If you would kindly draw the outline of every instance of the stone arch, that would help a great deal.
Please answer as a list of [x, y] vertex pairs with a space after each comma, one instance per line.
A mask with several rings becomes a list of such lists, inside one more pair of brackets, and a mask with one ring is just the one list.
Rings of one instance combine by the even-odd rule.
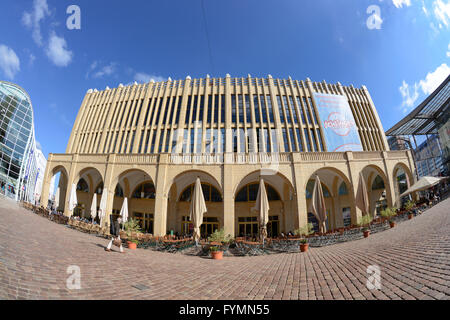
[[[75, 176], [73, 182], [76, 187], [82, 179], [85, 180], [88, 186], [88, 190], [87, 192], [76, 190], [78, 202], [76, 208], [72, 211], [72, 215], [88, 218], [92, 217], [90, 211], [92, 204], [95, 188], [102, 183], [104, 183], [104, 179], [103, 175], [99, 169], [95, 167], [88, 166], [81, 169], [78, 172]], [[97, 196], [97, 208], [101, 200], [101, 194]], [[71, 191], [69, 189], [69, 197]]]
[[[129, 219], [136, 219], [140, 225], [143, 232], [154, 234], [154, 228], [155, 202], [155, 197], [134, 198], [133, 194], [136, 189], [146, 183], [151, 183], [156, 188], [154, 180], [150, 173], [145, 170], [138, 168], [129, 168], [114, 176], [110, 183], [109, 196], [109, 206], [112, 216], [112, 220], [115, 220], [120, 213], [125, 198], [128, 198], [128, 209]], [[123, 192], [123, 197], [116, 195], [116, 189], [119, 185]]]
[[255, 237], [258, 229], [258, 213], [252, 210], [255, 204], [253, 201], [237, 201], [236, 197], [243, 188], [250, 185], [256, 184], [254, 191], [256, 192], [259, 187], [259, 178], [263, 179], [265, 183], [276, 191], [280, 200], [274, 200], [269, 202], [269, 224], [267, 224], [269, 236], [277, 236], [281, 233], [286, 233], [294, 230], [290, 229], [298, 222], [298, 216], [296, 213], [296, 208], [295, 189], [291, 181], [285, 175], [280, 172], [270, 175], [260, 175], [261, 170], [256, 170], [247, 174], [234, 184], [232, 191], [235, 215], [234, 220], [234, 228], [236, 236], [248, 236]]
[[[318, 175], [323, 186], [328, 190], [330, 197], [325, 199], [326, 207], [328, 215], [327, 228], [330, 229], [336, 229], [356, 223], [356, 214], [354, 194], [354, 187], [347, 175], [338, 168], [330, 167], [324, 167], [314, 171], [304, 182], [303, 190], [306, 203], [307, 214], [311, 217], [311, 199], [308, 199], [306, 192], [308, 184], [312, 180], [314, 180], [315, 175]], [[339, 195], [339, 189], [342, 183], [344, 183], [348, 193], [344, 195]]]
[[181, 234], [189, 234], [192, 230], [189, 220], [189, 210], [190, 202], [184, 201], [180, 201], [180, 196], [184, 190], [195, 182], [198, 176], [203, 184], [208, 184], [215, 188], [220, 194], [222, 201], [218, 202], [210, 201], [206, 201], [207, 212], [204, 216], [204, 220], [200, 230], [203, 238], [216, 230], [224, 227], [223, 192], [221, 185], [215, 177], [209, 173], [202, 170], [193, 169], [184, 171], [179, 173], [168, 183], [166, 192], [168, 199], [167, 204], [166, 231]]
[[[378, 165], [371, 164], [364, 167], [361, 171], [363, 175], [366, 185], [368, 191], [369, 203], [369, 210], [370, 214], [374, 217], [378, 214], [386, 207], [392, 207], [394, 202], [391, 195], [391, 189], [388, 176]], [[384, 189], [379, 189], [373, 190], [372, 187], [373, 183], [377, 177], [381, 178], [384, 184]], [[354, 187], [357, 188], [357, 186]]]
[[[50, 190], [48, 190], [48, 204], [41, 204], [46, 206], [48, 205], [58, 211], [64, 212], [66, 204], [66, 196], [69, 185], [68, 183], [69, 175], [67, 170], [64, 165], [55, 165], [50, 171], [50, 181], [56, 178], [59, 173], [59, 177], [58, 186], [55, 183], [53, 193], [54, 194], [50, 195]], [[57, 207], [54, 207], [54, 196], [56, 193], [58, 188], [60, 189], [59, 194], [59, 203]], [[50, 188], [50, 185], [47, 186]]]
[[[395, 196], [397, 201], [397, 204], [399, 205], [403, 204], [401, 202], [400, 194], [405, 191], [411, 186], [414, 184], [414, 178], [409, 168], [406, 164], [402, 162], [397, 162], [399, 163], [396, 163], [392, 171], [392, 179], [394, 187]], [[405, 178], [406, 185], [402, 188], [400, 187], [400, 183], [398, 179], [398, 174], [400, 170], [403, 170], [406, 180]]]

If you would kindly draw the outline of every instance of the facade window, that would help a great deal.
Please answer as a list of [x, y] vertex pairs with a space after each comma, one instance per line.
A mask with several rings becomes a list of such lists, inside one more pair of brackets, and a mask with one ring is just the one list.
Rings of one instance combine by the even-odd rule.
[[78, 182], [76, 189], [77, 191], [84, 192], [88, 193], [89, 192], [89, 188], [87, 182], [86, 183], [85, 179], [81, 178]]
[[247, 123], [251, 123], [252, 122], [251, 117], [251, 112], [250, 99], [248, 94], [246, 94], [245, 96], [245, 100], [246, 116], [246, 121]]
[[[258, 191], [259, 187], [259, 183], [252, 183], [243, 187], [237, 194], [235, 200], [235, 202], [252, 202], [256, 201]], [[279, 201], [280, 199], [279, 195], [275, 189], [270, 185], [266, 183], [265, 184], [267, 196], [269, 201]]]
[[196, 96], [198, 95], [194, 96], [194, 102], [193, 107], [192, 118], [191, 122], [195, 122], [197, 119], [198, 100], [198, 96]]
[[188, 136], [189, 131], [187, 129], [183, 129], [183, 153], [189, 153], [188, 146], [190, 145], [188, 144], [189, 138], [189, 134]]
[[137, 126], [139, 121], [143, 105], [144, 99], [141, 99], [141, 100], [138, 113], [136, 118], [134, 126]]
[[277, 101], [278, 107], [280, 118], [281, 124], [284, 124], [285, 123], [285, 119], [284, 115], [283, 108], [281, 100], [281, 98], [278, 94], [277, 97]]
[[309, 111], [310, 109], [307, 102], [306, 97], [303, 97], [303, 100], [305, 108], [307, 115], [308, 123], [311, 124], [312, 124], [312, 121], [311, 116]]
[[296, 96], [297, 103], [300, 111], [300, 113], [302, 120], [303, 125], [306, 125], [306, 121], [304, 113], [300, 99], [300, 97]]
[[299, 152], [303, 152], [304, 151], [303, 144], [301, 137], [300, 129], [298, 128], [295, 129], [295, 130], [297, 137], [297, 139], [299, 147]]
[[320, 131], [320, 129], [316, 129], [317, 135], [319, 141], [320, 147], [322, 152], [326, 151], [325, 150], [323, 143], [322, 137]]
[[188, 96], [188, 102], [186, 112], [185, 119], [186, 123], [189, 123], [190, 119], [190, 115], [191, 107], [192, 96]]
[[214, 117], [213, 122], [214, 124], [218, 123], [219, 106], [219, 95], [216, 94], [214, 97]]
[[244, 110], [243, 97], [240, 93], [238, 96], [238, 103], [239, 117], [238, 121], [241, 123], [244, 123]]
[[307, 144], [307, 150], [308, 152], [312, 152], [310, 139], [309, 136], [308, 130], [306, 127], [304, 130], [305, 139]]
[[260, 95], [260, 100], [262, 113], [263, 123], [267, 123], [267, 114], [265, 102], [264, 97], [264, 95]]
[[287, 132], [285, 128], [283, 128], [282, 131], [285, 152], [289, 152], [290, 151], [288, 138], [287, 136]]
[[156, 130], [152, 130], [152, 137], [151, 148], [151, 152], [149, 153], [155, 153], [155, 143], [157, 132]]
[[164, 99], [165, 98], [161, 97], [160, 100], [159, 106], [157, 111], [156, 112], [156, 119], [154, 123], [157, 125], [159, 122], [160, 116], [162, 112]]
[[199, 114], [198, 119], [199, 121], [203, 121], [204, 115], [204, 109], [205, 97], [203, 94], [201, 97], [200, 95], [200, 99]]
[[213, 109], [212, 100], [212, 95], [208, 95], [208, 104], [207, 108], [208, 108], [207, 118], [207, 122], [212, 125], [212, 113]]
[[226, 118], [225, 113], [225, 96], [223, 93], [221, 96], [220, 106], [221, 104], [221, 123], [224, 124], [226, 119], [224, 118]]
[[311, 97], [308, 97], [309, 104], [311, 112], [313, 115], [316, 126], [318, 123], [317, 117], [315, 111], [314, 112], [314, 107]]
[[377, 175], [372, 184], [372, 190], [378, 190], [385, 189], [385, 187], [383, 179], [378, 175]]
[[191, 127], [190, 134], [190, 148], [189, 152], [192, 153], [194, 153], [194, 149], [195, 143], [194, 145], [195, 139], [194, 141], [195, 130], [192, 128]]
[[296, 147], [294, 133], [293, 128], [289, 128], [289, 133], [291, 140], [291, 150], [294, 151], [298, 151]]
[[158, 145], [159, 143], [159, 149], [158, 153], [160, 153], [165, 152], [164, 147], [164, 142], [163, 138], [164, 140], [164, 134], [165, 132], [162, 128], [160, 131], [159, 141]]
[[314, 149], [315, 152], [318, 152], [317, 138], [316, 140], [315, 136], [314, 129], [311, 129], [311, 137], [313, 141]]
[[267, 100], [267, 104], [269, 116], [269, 120], [271, 124], [272, 123], [274, 122], [273, 110], [271, 97], [270, 95], [266, 95]]
[[231, 103], [232, 111], [231, 109], [232, 117], [232, 123], [235, 124], [236, 122], [236, 96], [233, 94], [231, 97]]
[[297, 124], [298, 124], [298, 118], [295, 105], [294, 100], [292, 96], [289, 96], [290, 105], [293, 112], [294, 123]]
[[146, 139], [144, 152], [146, 153], [148, 152], [149, 142], [150, 137], [151, 133], [151, 130], [149, 129], [147, 130]]
[[[219, 191], [213, 186], [209, 184], [205, 183], [201, 183], [202, 189], [203, 194], [205, 202], [222, 202], [222, 197]], [[179, 200], [179, 201], [184, 202], [190, 202], [193, 191], [195, 184], [192, 184], [186, 188], [181, 194]]]
[[340, 196], [343, 195], [348, 195], [348, 189], [345, 183], [346, 182], [342, 182], [339, 188], [339, 191], [338, 192]]
[[198, 127], [197, 129], [196, 142], [196, 148], [195, 153], [201, 153], [202, 151], [203, 134], [203, 130], [202, 127]]
[[114, 196], [116, 197], [120, 197], [122, 198], [124, 197], [124, 193], [122, 188], [119, 183], [118, 185], [117, 183], [115, 190]]
[[255, 116], [255, 121], [257, 124], [260, 123], [260, 115], [259, 104], [258, 97], [259, 96], [255, 95], [253, 97], [254, 106]]
[[179, 123], [179, 119], [182, 103], [182, 96], [179, 96], [178, 99], [178, 107], [176, 113], [175, 124], [178, 124]]
[[143, 141], [145, 132], [143, 129], [141, 132], [141, 136], [139, 144], [138, 152], [141, 153], [143, 153], [142, 147], [143, 145]]
[[156, 195], [154, 184], [150, 182], [146, 182], [141, 184], [133, 191], [132, 198], [137, 199], [155, 199]]
[[148, 105], [144, 121], [144, 124], [145, 126], [148, 125], [148, 118], [150, 111], [152, 100], [151, 98], [148, 103]]
[[[307, 184], [306, 191], [306, 199], [310, 199], [312, 198], [312, 194], [315, 182], [314, 180], [309, 180]], [[329, 198], [330, 196], [330, 194], [327, 188], [322, 184], [322, 188], [323, 194], [325, 198]]]
[[287, 97], [285, 96], [283, 96], [284, 107], [286, 114], [286, 121], [287, 123], [291, 123], [291, 118], [289, 110], [289, 106], [287, 101]]
[[226, 152], [226, 134], [225, 129], [222, 128], [221, 131], [221, 152]]

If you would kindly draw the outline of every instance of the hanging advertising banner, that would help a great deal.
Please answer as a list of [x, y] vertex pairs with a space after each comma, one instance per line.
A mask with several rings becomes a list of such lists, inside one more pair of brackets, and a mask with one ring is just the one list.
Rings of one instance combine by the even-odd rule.
[[321, 121], [326, 141], [328, 152], [362, 151], [363, 149], [354, 118], [346, 97], [345, 96], [328, 94], [315, 93], [314, 96]]

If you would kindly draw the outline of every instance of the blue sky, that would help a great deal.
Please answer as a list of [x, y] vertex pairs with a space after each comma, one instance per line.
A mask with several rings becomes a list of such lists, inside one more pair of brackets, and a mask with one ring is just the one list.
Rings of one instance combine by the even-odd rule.
[[[204, 0], [204, 18], [201, 0], [156, 1], [144, 0], [78, 0], [0, 0], [0, 31], [0, 79], [15, 82], [27, 90], [31, 97], [35, 113], [36, 137], [45, 153], [64, 153], [72, 126], [86, 91], [90, 88], [102, 89], [136, 81], [143, 82], [151, 79], [184, 79], [188, 74], [192, 77], [224, 77], [226, 73], [238, 77], [248, 75], [265, 77], [269, 74], [281, 78], [291, 77], [300, 80], [310, 78], [314, 81], [340, 82], [345, 85], [367, 85], [386, 131], [416, 106], [450, 73], [450, 0], [226, 0]], [[69, 30], [66, 25], [68, 5], [77, 4], [81, 10], [81, 30]], [[371, 5], [376, 5], [380, 10], [367, 12]], [[209, 37], [211, 60], [209, 54], [207, 33]]]

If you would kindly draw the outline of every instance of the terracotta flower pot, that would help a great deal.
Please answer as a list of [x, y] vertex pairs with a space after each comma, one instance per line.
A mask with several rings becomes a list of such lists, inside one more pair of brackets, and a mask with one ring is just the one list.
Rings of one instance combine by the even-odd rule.
[[307, 243], [303, 243], [305, 244], [300, 244], [300, 251], [303, 252], [307, 252], [308, 250], [309, 244]]
[[413, 214], [409, 214], [408, 217], [409, 221], [410, 220], [413, 218]]
[[364, 236], [364, 238], [368, 238], [370, 234], [370, 230], [367, 230], [363, 232]]
[[132, 250], [135, 250], [137, 248], [137, 244], [133, 242], [129, 241], [127, 241], [128, 248]]
[[395, 222], [389, 222], [391, 228], [394, 228], [396, 224]]
[[223, 251], [211, 251], [211, 255], [212, 259], [219, 260], [221, 260], [223, 257]]

